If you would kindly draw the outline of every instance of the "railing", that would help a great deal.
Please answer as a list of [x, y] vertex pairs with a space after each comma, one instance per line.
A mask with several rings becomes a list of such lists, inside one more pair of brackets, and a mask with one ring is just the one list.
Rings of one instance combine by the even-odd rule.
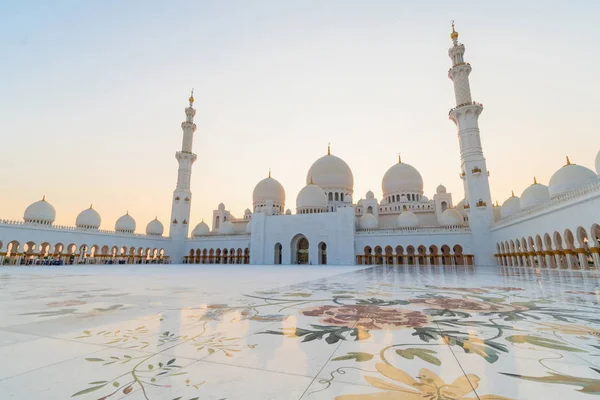
[[356, 234], [359, 235], [402, 234], [425, 233], [466, 233], [470, 232], [470, 228], [465, 226], [459, 225], [451, 225], [453, 226], [437, 227], [405, 227], [401, 228], [379, 229], [357, 229]]
[[474, 105], [478, 106], [483, 108], [483, 105], [484, 104], [473, 101], [472, 102], [464, 103], [458, 105], [450, 110], [448, 114], [450, 115], [453, 112], [458, 109], [464, 107]]
[[250, 234], [251, 233], [243, 232], [223, 233], [213, 232], [212, 232], [204, 234], [189, 238], [186, 240], [197, 240], [202, 239], [213, 238], [217, 237], [220, 238], [232, 236], [237, 237], [248, 236], [249, 238]]
[[15, 220], [0, 219], [0, 225], [20, 226], [27, 228], [62, 231], [75, 231], [84, 233], [116, 235], [127, 236], [162, 239], [169, 239], [168, 237], [135, 233], [119, 232], [112, 230], [106, 230], [89, 228], [85, 228], [61, 225], [34, 223]]
[[556, 207], [570, 201], [581, 197], [587, 194], [595, 192], [600, 192], [600, 181], [578, 189], [577, 189], [553, 198], [550, 202], [527, 208], [521, 210], [515, 214], [502, 219], [496, 222], [492, 226], [492, 228], [497, 228], [503, 226], [508, 223], [526, 217], [532, 217], [542, 212]]

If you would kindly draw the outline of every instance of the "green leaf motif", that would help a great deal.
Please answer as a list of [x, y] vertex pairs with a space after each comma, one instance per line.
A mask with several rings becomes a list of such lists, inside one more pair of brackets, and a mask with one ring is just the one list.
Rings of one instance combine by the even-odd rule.
[[354, 360], [358, 362], [363, 362], [370, 361], [374, 357], [372, 354], [359, 352], [349, 352], [347, 355], [338, 357], [331, 360], [335, 361], [350, 360]]
[[173, 364], [176, 360], [175, 358], [170, 360], [167, 362], [167, 365], [169, 365]]
[[523, 344], [525, 343], [556, 350], [561, 350], [573, 352], [584, 352], [586, 351], [565, 345], [560, 341], [552, 339], [528, 335], [514, 335], [506, 338], [506, 340], [512, 343], [519, 344]]
[[119, 382], [115, 381], [113, 384], [114, 387], [117, 388], [120, 386]]
[[86, 358], [84, 359], [90, 362], [100, 362], [105, 361], [104, 359], [96, 358]]
[[396, 350], [396, 353], [400, 356], [407, 359], [414, 359], [415, 356], [421, 359], [426, 362], [430, 363], [437, 366], [441, 366], [441, 361], [436, 357], [431, 354], [438, 354], [434, 350], [414, 348], [409, 348], [402, 350]]
[[85, 389], [76, 393], [71, 396], [72, 397], [80, 396], [81, 395], [90, 393], [100, 389], [107, 385], [104, 384], [102, 385], [101, 385]]
[[[549, 371], [547, 376], [537, 377], [508, 373], [500, 373], [500, 374], [529, 381], [551, 384], [557, 384], [579, 386], [582, 388], [577, 391], [588, 394], [600, 395], [600, 380], [589, 378], [583, 378], [567, 375], [550, 372]], [[591, 368], [592, 369], [597, 372], [597, 369]]]

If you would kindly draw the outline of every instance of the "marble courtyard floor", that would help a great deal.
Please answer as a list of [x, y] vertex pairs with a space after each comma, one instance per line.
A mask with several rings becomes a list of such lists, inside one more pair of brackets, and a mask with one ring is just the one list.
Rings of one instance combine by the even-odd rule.
[[336, 399], [340, 400], [445, 399], [586, 399], [600, 394], [600, 275], [594, 272], [543, 270], [519, 268], [426, 267], [238, 266], [203, 265], [127, 266], [0, 267], [0, 399], [166, 399], [171, 400], [230, 399]]

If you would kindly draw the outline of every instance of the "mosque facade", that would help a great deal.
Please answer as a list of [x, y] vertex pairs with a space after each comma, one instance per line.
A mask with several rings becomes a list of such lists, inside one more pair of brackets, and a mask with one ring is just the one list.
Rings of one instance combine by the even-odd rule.
[[179, 166], [168, 229], [157, 218], [147, 223], [144, 235], [135, 233], [136, 221], [128, 212], [118, 219], [113, 230], [100, 230], [101, 216], [91, 205], [77, 216], [74, 226], [55, 226], [56, 209], [44, 198], [27, 207], [22, 221], [0, 220], [0, 264], [61, 263], [67, 264], [146, 263], [242, 264], [425, 265], [502, 265], [547, 268], [600, 268], [600, 150], [595, 160], [595, 171], [569, 161], [553, 174], [547, 186], [535, 180], [520, 196], [511, 195], [502, 205], [492, 204], [488, 171], [481, 143], [478, 120], [484, 106], [472, 99], [469, 81], [471, 65], [464, 61], [465, 46], [458, 42], [458, 34], [452, 26], [450, 56], [452, 63], [447, 75], [453, 81], [456, 104], [449, 112], [449, 119], [456, 125], [460, 151], [460, 177], [464, 185], [464, 195], [457, 203], [442, 184], [430, 198], [424, 194], [422, 177], [417, 169], [399, 159], [383, 176], [381, 199], [370, 191], [356, 201], [352, 170], [345, 161], [327, 150], [327, 154], [315, 161], [307, 172], [306, 185], [297, 195], [294, 210], [286, 207], [286, 193], [281, 183], [270, 175], [258, 182], [253, 192], [253, 204], [241, 217], [236, 217], [221, 203], [213, 213], [210, 226], [203, 220], [191, 230], [190, 211], [192, 206], [191, 173], [197, 157], [193, 152], [195, 108], [193, 94], [186, 109], [181, 150], [175, 153]]

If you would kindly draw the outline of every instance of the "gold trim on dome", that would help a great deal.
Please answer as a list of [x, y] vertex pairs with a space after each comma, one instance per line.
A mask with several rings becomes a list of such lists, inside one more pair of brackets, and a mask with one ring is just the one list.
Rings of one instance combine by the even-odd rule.
[[189, 96], [189, 100], [190, 106], [194, 103], [194, 99], [193, 94], [194, 90], [192, 87], [190, 98]]

